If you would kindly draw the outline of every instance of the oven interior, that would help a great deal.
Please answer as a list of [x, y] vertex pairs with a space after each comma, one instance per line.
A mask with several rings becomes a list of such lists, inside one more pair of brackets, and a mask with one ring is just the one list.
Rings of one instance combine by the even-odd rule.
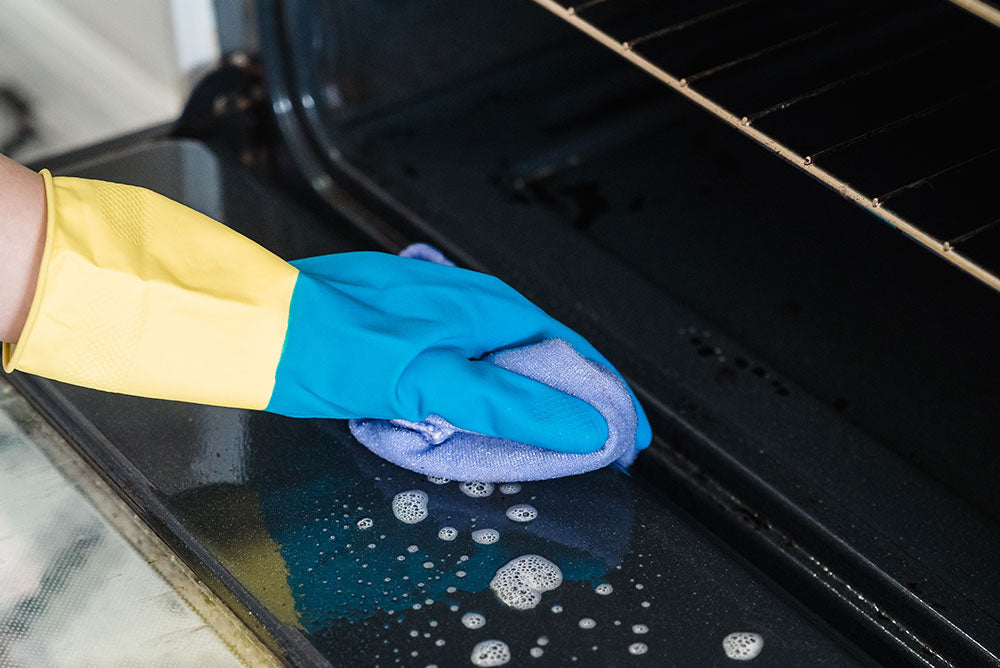
[[[717, 386], [749, 386], [774, 395], [775, 406], [794, 391], [808, 394], [989, 516], [1000, 516], [992, 482], [1000, 472], [995, 444], [1000, 427], [991, 407], [999, 361], [989, 352], [998, 324], [996, 293], [908, 243], [890, 227], [768, 155], [663, 86], [528, 3], [438, 3], [432, 11], [413, 3], [283, 3], [282, 28], [295, 45], [287, 82], [316, 145], [330, 164], [391, 203], [411, 230], [452, 246], [561, 310], [579, 310], [582, 317], [634, 359], [632, 374], [653, 373], [660, 348], [683, 349], [701, 361]], [[711, 332], [680, 330], [660, 303], [675, 303], [703, 317]], [[733, 357], [711, 340], [714, 331], [740, 342], [753, 357]], [[771, 417], [738, 412], [732, 416], [757, 432]], [[684, 375], [660, 369], [684, 385]]]
[[[1000, 585], [970, 543], [997, 545], [1000, 421], [993, 407], [1000, 360], [989, 352], [1000, 325], [997, 293], [739, 133], [532, 3], [437, 3], [432, 11], [415, 3], [320, 3], [290, 2], [264, 20], [265, 34], [284, 36], [289, 61], [275, 87], [286, 96], [322, 170], [350, 183], [412, 238], [430, 239], [469, 264], [497, 273], [598, 343], [642, 392], [662, 440], [656, 444], [711, 472], [747, 498], [758, 498], [760, 481], [872, 560], [904, 590], [954, 621], [965, 614], [936, 598], [948, 589], [984, 612], [999, 598]], [[995, 207], [995, 123], [987, 120], [997, 101], [996, 72], [981, 55], [1000, 49], [996, 28], [945, 2], [803, 8], [777, 2], [736, 4], [763, 8], [786, 35], [826, 11], [855, 12], [847, 24], [869, 30], [868, 43], [878, 43], [880, 98], [868, 79], [847, 106], [817, 107], [785, 129], [794, 136], [822, 136], [823, 125], [843, 121], [858, 131], [902, 113], [922, 121], [842, 160], [849, 173], [890, 183], [922, 169], [944, 170], [967, 154], [986, 157], [907, 199], [908, 213], [930, 230], [959, 225], [989, 256]], [[832, 52], [858, 50], [859, 37], [784, 57], [777, 50], [750, 82], [724, 78], [712, 91], [742, 92], [815, 75], [811, 57], [828, 66]], [[655, 2], [584, 2], [640, 32], [650, 15], [679, 12]], [[706, 31], [689, 47], [694, 62], [713, 62], [714, 51], [733, 52], [728, 33]]]
[[[489, 629], [517, 641], [523, 659], [539, 627], [573, 641], [546, 649], [548, 661], [595, 666], [667, 657], [684, 665], [720, 662], [719, 639], [740, 624], [766, 630], [772, 665], [792, 665], [808, 654], [810, 665], [989, 665], [1000, 662], [999, 500], [993, 490], [1000, 468], [995, 400], [1000, 361], [989, 352], [1000, 330], [996, 292], [750, 140], [532, 2], [372, 0], [257, 0], [256, 19], [277, 170], [246, 173], [219, 138], [233, 127], [195, 132], [183, 118], [171, 140], [64, 161], [58, 172], [143, 184], [222, 220], [286, 258], [375, 247], [391, 252], [412, 241], [432, 242], [464, 266], [495, 273], [591, 340], [629, 379], [650, 415], [655, 441], [628, 475], [609, 470], [529, 487], [552, 512], [538, 528], [512, 529], [498, 550], [547, 549], [573, 566], [560, 598], [573, 617], [540, 610], [521, 616], [495, 613]], [[441, 606], [495, 606], [486, 584], [501, 556], [473, 546], [467, 576], [433, 570], [456, 555], [432, 533], [417, 540], [386, 531], [381, 557], [392, 584], [371, 598], [354, 511], [391, 524], [386, 502], [398, 489], [423, 486], [441, 498], [441, 522], [502, 521], [504, 497], [473, 505], [453, 488], [437, 490], [421, 476], [393, 468], [353, 444], [345, 425], [115, 396], [13, 375], [12, 380], [115, 485], [167, 542], [292, 665], [326, 665], [350, 658], [395, 665], [401, 647], [444, 665], [468, 649], [466, 631]], [[601, 601], [610, 616], [645, 615], [660, 624], [644, 658], [627, 654], [621, 633], [600, 619], [593, 652], [576, 649], [579, 615], [594, 608], [592, 586], [606, 578], [622, 596]], [[933, 10], [976, 22], [944, 1], [914, 5], [912, 27]], [[603, 0], [584, 4], [666, 11], [654, 0]], [[314, 533], [327, 523], [345, 545], [329, 551]], [[735, 2], [780, 14], [791, 2]], [[707, 62], [724, 36], [693, 44]], [[976, 171], [972, 184], [989, 183], [989, 172]], [[406, 557], [411, 539], [422, 559]], [[989, 80], [987, 63], [971, 62]]]

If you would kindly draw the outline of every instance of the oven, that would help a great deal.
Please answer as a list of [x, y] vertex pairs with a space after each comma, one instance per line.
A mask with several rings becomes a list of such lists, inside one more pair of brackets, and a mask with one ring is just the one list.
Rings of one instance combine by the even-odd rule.
[[[1000, 169], [998, 9], [987, 3], [725, 0], [679, 5], [648, 0], [531, 1], [260, 0], [238, 25], [238, 49], [198, 87], [179, 122], [47, 162], [57, 172], [144, 185], [215, 217], [288, 259], [358, 249], [394, 251], [415, 240], [433, 243], [461, 265], [496, 274], [591, 340], [628, 378], [648, 412], [656, 437], [628, 474], [613, 470], [523, 486], [521, 492], [478, 500], [377, 459], [353, 441], [345, 424], [110, 395], [15, 374], [8, 378], [110, 482], [176, 553], [289, 665], [467, 665], [478, 641], [504, 640], [516, 665], [728, 665], [736, 632], [763, 643], [760, 665], [995, 665], [1000, 663], [1000, 494], [999, 359], [991, 354], [1000, 330], [1000, 204], [994, 194]], [[567, 581], [532, 612], [504, 610], [487, 586], [498, 567], [527, 551], [560, 563]], [[497, 523], [513, 498], [532, 498], [541, 518], [528, 528], [511, 528], [495, 549], [437, 539], [438, 524], [465, 530]], [[433, 525], [400, 528], [387, 508], [394, 493], [425, 488], [438, 503]], [[482, 630], [462, 624], [467, 611], [486, 616]]]

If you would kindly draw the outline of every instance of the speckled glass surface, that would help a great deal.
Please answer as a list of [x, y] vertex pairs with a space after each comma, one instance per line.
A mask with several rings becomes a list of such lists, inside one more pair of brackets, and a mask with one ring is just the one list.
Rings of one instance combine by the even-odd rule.
[[[381, 666], [470, 666], [474, 646], [493, 638], [508, 644], [512, 665], [729, 665], [722, 640], [735, 631], [759, 633], [765, 645], [755, 665], [852, 665], [861, 661], [838, 636], [707, 533], [646, 482], [611, 469], [553, 481], [522, 484], [519, 491], [495, 489], [487, 496], [469, 496], [454, 482], [439, 484], [383, 461], [353, 440], [344, 421], [290, 419], [273, 415], [117, 396], [66, 386], [44, 385], [72, 405], [78, 420], [96, 428], [89, 447], [127, 487], [150, 493], [164, 513], [274, 616], [268, 623], [306, 641], [305, 648], [285, 647], [290, 661]], [[328, 221], [318, 221], [271, 198], [195, 143], [169, 143], [94, 165], [77, 173], [147, 186], [218, 217], [287, 257], [357, 248], [357, 243]], [[561, 568], [564, 581], [531, 610], [514, 610], [502, 603], [488, 586], [499, 567], [524, 554], [540, 554]], [[400, 521], [392, 511], [393, 496], [413, 489], [427, 493], [427, 518], [413, 524]], [[520, 502], [532, 505], [539, 515], [530, 522], [517, 522], [505, 512]], [[489, 545], [473, 541], [472, 530], [498, 530], [499, 540]], [[485, 617], [485, 625], [468, 629], [461, 617], [472, 611]], [[457, 530], [453, 541], [438, 537], [445, 526]]]
[[68, 447], [48, 429], [32, 429], [28, 423], [38, 419], [6, 382], [0, 379], [0, 668], [47, 666], [156, 666], [160, 668], [182, 668], [195, 665], [237, 668], [246, 665], [210, 626], [110, 524], [75, 485], [40, 450], [36, 439], [49, 438], [55, 447]]

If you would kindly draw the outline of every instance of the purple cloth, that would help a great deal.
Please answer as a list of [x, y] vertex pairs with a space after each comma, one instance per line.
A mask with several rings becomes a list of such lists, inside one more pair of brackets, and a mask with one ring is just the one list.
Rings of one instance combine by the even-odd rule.
[[[614, 463], [626, 468], [635, 458], [634, 442], [637, 425], [637, 416], [629, 393], [621, 380], [606, 368], [579, 355], [568, 342], [560, 339], [550, 339], [540, 343], [493, 353], [484, 360], [544, 383], [588, 402], [605, 417], [609, 428], [609, 437], [602, 448], [593, 453], [581, 454], [564, 453], [460, 429], [435, 414], [418, 423], [403, 420], [355, 419], [348, 422], [354, 437], [376, 454], [400, 466], [420, 473], [462, 481], [504, 482], [542, 480], [585, 473]], [[438, 261], [429, 250], [446, 260], [437, 250], [424, 244], [416, 244], [403, 250], [400, 255]]]

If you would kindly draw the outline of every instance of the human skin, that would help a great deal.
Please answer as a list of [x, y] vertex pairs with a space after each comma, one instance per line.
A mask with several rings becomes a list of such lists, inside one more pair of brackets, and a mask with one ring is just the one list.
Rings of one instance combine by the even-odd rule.
[[34, 293], [44, 248], [46, 229], [46, 200], [43, 180], [40, 175], [0, 154], [0, 341], [16, 343], [25, 323]]

